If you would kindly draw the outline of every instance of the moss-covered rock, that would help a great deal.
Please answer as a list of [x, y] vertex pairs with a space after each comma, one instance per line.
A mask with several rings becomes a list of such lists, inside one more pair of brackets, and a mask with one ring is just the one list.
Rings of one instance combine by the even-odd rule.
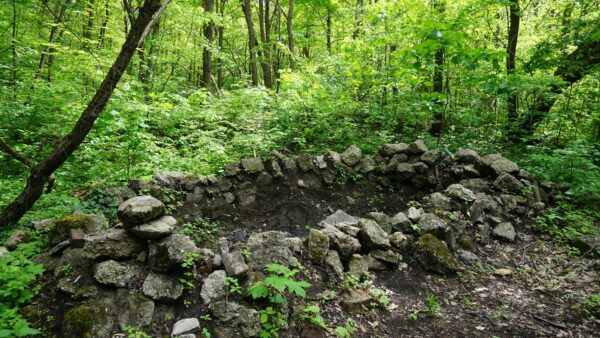
[[440, 240], [432, 234], [424, 234], [417, 242], [415, 246], [415, 259], [421, 264], [424, 269], [442, 274], [450, 274], [456, 272], [458, 268], [458, 262], [454, 256], [447, 247], [445, 243]]
[[91, 332], [94, 319], [94, 315], [92, 309], [86, 305], [81, 305], [74, 308], [65, 313], [63, 318], [61, 330], [61, 337], [66, 338], [80, 338], [89, 337]]
[[50, 230], [48, 234], [49, 242], [52, 244], [57, 244], [68, 238], [69, 231], [72, 229], [82, 229], [86, 234], [100, 230], [102, 224], [101, 220], [92, 216], [80, 213], [75, 213], [73, 214], [65, 215], [56, 220], [55, 225]]

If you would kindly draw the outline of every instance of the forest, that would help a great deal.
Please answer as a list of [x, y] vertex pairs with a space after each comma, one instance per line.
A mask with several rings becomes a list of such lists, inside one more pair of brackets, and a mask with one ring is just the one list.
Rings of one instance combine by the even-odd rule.
[[[0, 0], [0, 337], [42, 336], [47, 337], [280, 337], [517, 336], [592, 336], [600, 326], [600, 291], [597, 270], [600, 236], [600, 0]], [[509, 300], [496, 310], [490, 302], [473, 305], [471, 298], [451, 299], [443, 289], [488, 279], [537, 295], [523, 307], [548, 302], [546, 311], [529, 309], [530, 323], [515, 324]], [[167, 272], [153, 265], [153, 245], [176, 236], [191, 238], [194, 253], [174, 263], [185, 296], [167, 302], [146, 292], [148, 278]], [[112, 328], [87, 327], [77, 315], [98, 317], [95, 303], [118, 295], [125, 285], [142, 290], [145, 304], [152, 302], [149, 321], [116, 319]], [[291, 264], [255, 257], [256, 235], [265, 230], [287, 231], [307, 243]], [[95, 236], [123, 228], [143, 239], [141, 253], [148, 252], [146, 262], [132, 255], [90, 254]], [[361, 248], [348, 255], [337, 241], [342, 235], [328, 216], [339, 208], [346, 212]], [[460, 268], [432, 268], [423, 248], [431, 238], [440, 243]], [[225, 310], [204, 298], [222, 263], [227, 273]], [[97, 275], [107, 257], [132, 278], [114, 290]], [[351, 319], [327, 307], [351, 302], [367, 295], [377, 308]], [[393, 284], [394, 277], [372, 276], [390, 265], [410, 283], [414, 304], [403, 309], [401, 284]], [[322, 281], [318, 271], [329, 271], [329, 253], [339, 250], [340, 291]], [[136, 228], [160, 216], [169, 233], [136, 235]], [[246, 312], [261, 320], [230, 323], [225, 311]], [[94, 295], [62, 290], [66, 280], [76, 285], [81, 278]], [[368, 218], [383, 228], [387, 245], [375, 244]], [[201, 319], [196, 328], [176, 331], [181, 318]], [[157, 212], [141, 222], [137, 203]], [[449, 327], [458, 305], [466, 321]], [[474, 220], [477, 202], [489, 201], [480, 219]], [[471, 230], [477, 249], [459, 243]], [[328, 239], [324, 254], [317, 256], [321, 236]], [[232, 273], [231, 260], [250, 270]], [[421, 291], [417, 279], [433, 283]], [[224, 250], [220, 238], [230, 240], [230, 249]], [[476, 179], [490, 188], [469, 186]], [[543, 291], [527, 285], [534, 278]], [[94, 261], [80, 268], [77, 259]], [[506, 222], [513, 233], [506, 241]], [[442, 223], [449, 226], [442, 234], [437, 227]], [[216, 258], [208, 265], [207, 250]], [[365, 272], [356, 273], [364, 258]]]

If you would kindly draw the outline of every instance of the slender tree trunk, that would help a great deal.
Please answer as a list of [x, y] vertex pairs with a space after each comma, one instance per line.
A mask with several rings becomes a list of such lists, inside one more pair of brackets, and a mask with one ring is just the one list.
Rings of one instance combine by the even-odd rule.
[[308, 59], [310, 58], [310, 44], [308, 41], [310, 38], [310, 25], [307, 25], [304, 37], [307, 42], [305, 44], [302, 49], [302, 53], [305, 58]]
[[[207, 42], [207, 46], [204, 47], [202, 57], [203, 61], [202, 70], [202, 77], [201, 86], [205, 88], [210, 88], [212, 81], [212, 54], [211, 52], [213, 40], [214, 25], [214, 21], [212, 19], [207, 23], [205, 24], [203, 30], [204, 36]], [[214, 0], [204, 0], [204, 12], [212, 14], [214, 11]]]
[[[221, 22], [217, 29], [219, 51], [221, 52], [223, 50], [224, 38], [224, 27], [223, 23], [225, 6], [228, 0], [220, 0], [219, 9], [219, 14], [221, 18]], [[217, 70], [217, 83], [218, 89], [222, 89], [224, 84], [223, 61], [221, 57], [218, 59]]]
[[332, 36], [332, 16], [330, 11], [328, 10], [327, 14], [326, 23], [326, 43], [328, 54], [331, 55], [332, 51], [332, 44], [331, 40]]
[[85, 11], [86, 19], [83, 24], [83, 31], [84, 43], [87, 47], [89, 46], [89, 42], [92, 38], [92, 33], [94, 25], [94, 10], [93, 5], [95, 4], [95, 0], [88, 0], [87, 2]]
[[287, 25], [288, 45], [290, 53], [290, 69], [294, 70], [295, 68], [295, 52], [294, 48], [293, 25], [293, 20], [294, 4], [294, 0], [289, 0], [287, 20]]
[[12, 0], [12, 5], [13, 18], [12, 23], [11, 43], [12, 59], [11, 82], [13, 89], [13, 100], [16, 100], [17, 74], [17, 61], [16, 44], [17, 22], [17, 15], [16, 0]]
[[7, 206], [0, 214], [0, 229], [17, 222], [30, 209], [43, 193], [44, 186], [54, 171], [58, 169], [80, 145], [93, 127], [94, 123], [106, 105], [134, 53], [162, 12], [170, 0], [163, 0], [162, 6], [160, 0], [146, 0], [130, 30], [125, 42], [119, 54], [96, 93], [69, 134], [65, 137], [59, 145], [38, 164], [31, 168], [26, 186], [20, 195]]
[[99, 46], [103, 46], [105, 38], [108, 25], [108, 22], [110, 17], [110, 13], [109, 0], [105, 0], [104, 6], [105, 8], [104, 15], [104, 19], [101, 25], [99, 33]]
[[263, 1], [266, 0], [259, 0], [259, 9], [258, 13], [259, 21], [259, 27], [261, 42], [261, 47], [259, 53], [258, 53], [261, 58], [261, 67], [263, 71], [263, 79], [265, 87], [270, 88], [272, 87], [272, 82], [270, 54], [269, 37], [267, 36], [268, 20], [269, 20], [268, 13], [268, 4], [265, 5]]
[[[516, 70], [516, 56], [520, 22], [520, 13], [519, 0], [510, 0], [509, 10], [510, 14], [508, 36], [506, 67], [507, 75], [510, 76], [514, 74]], [[508, 129], [512, 131], [508, 135], [517, 136], [514, 129], [518, 127], [516, 122], [518, 114], [518, 93], [514, 90], [509, 94], [507, 103], [508, 113], [508, 119], [507, 123]]]
[[[47, 71], [46, 80], [49, 82], [53, 81], [52, 80], [52, 67], [56, 58], [56, 48], [52, 47], [51, 47], [49, 51], [49, 54], [47, 64]], [[57, 38], [56, 39], [55, 43], [59, 43], [61, 40], [64, 33], [64, 30], [60, 30], [60, 31]]]
[[251, 4], [250, 0], [241, 0], [243, 10], [247, 26], [248, 34], [248, 43], [250, 59], [249, 61], [251, 80], [253, 86], [258, 86], [258, 74], [256, 56], [256, 50], [257, 44], [253, 21], [252, 20], [252, 13]]
[[362, 19], [364, 11], [364, 1], [362, 0], [357, 0], [357, 6], [355, 14], [355, 29], [353, 33], [353, 38], [356, 38], [355, 39], [360, 35], [362, 23]]
[[55, 18], [54, 23], [51, 29], [49, 37], [48, 42], [41, 54], [39, 63], [38, 68], [35, 74], [35, 79], [39, 79], [42, 74], [50, 53], [54, 49], [52, 45], [54, 44], [59, 31], [61, 22], [63, 21], [67, 6], [63, 4], [60, 9], [57, 18]]
[[[444, 118], [444, 105], [441, 98], [444, 93], [444, 65], [445, 61], [444, 52], [445, 54], [444, 47], [440, 45], [436, 51], [434, 59], [435, 65], [433, 77], [433, 92], [436, 96], [433, 103], [433, 122], [430, 128], [430, 135], [438, 137], [443, 133]], [[445, 13], [445, 4], [442, 0], [434, 3], [434, 7], [439, 14]]]

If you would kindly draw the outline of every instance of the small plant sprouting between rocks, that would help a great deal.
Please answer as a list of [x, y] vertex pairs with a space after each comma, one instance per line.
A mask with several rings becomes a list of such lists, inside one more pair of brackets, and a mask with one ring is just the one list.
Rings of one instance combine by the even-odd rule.
[[322, 313], [317, 303], [311, 303], [303, 309], [301, 317], [304, 320], [308, 322], [325, 330], [329, 330], [323, 318], [320, 313]]
[[436, 316], [438, 315], [439, 307], [439, 303], [436, 295], [432, 294], [427, 294], [426, 306], [412, 311], [409, 313], [409, 317], [413, 320], [415, 321], [418, 319], [418, 315], [421, 313], [425, 312], [431, 316]]
[[293, 269], [277, 264], [269, 264], [264, 269], [270, 274], [263, 280], [257, 282], [250, 287], [249, 294], [253, 299], [267, 299], [271, 305], [260, 311], [260, 321], [262, 329], [260, 335], [262, 338], [275, 337], [279, 336], [279, 330], [286, 324], [286, 316], [283, 312], [283, 308], [291, 296], [306, 297], [306, 289], [312, 285], [306, 281], [296, 280], [295, 275], [301, 271], [302, 267], [293, 268]]
[[228, 297], [231, 295], [238, 294], [242, 295], [242, 288], [239, 283], [238, 279], [233, 277], [227, 277], [226, 280], [228, 291], [226, 300], [228, 301]]
[[183, 224], [183, 228], [178, 233], [189, 237], [197, 246], [202, 247], [208, 247], [212, 245], [218, 232], [219, 228], [219, 223], [205, 219], [200, 218], [192, 222]]
[[193, 280], [197, 273], [195, 263], [200, 257], [197, 253], [193, 252], [189, 252], [186, 256], [185, 260], [181, 263], [181, 267], [185, 269], [183, 276], [179, 278], [179, 282], [183, 284], [185, 288], [193, 289], [194, 287]]
[[354, 333], [355, 329], [355, 324], [354, 320], [350, 319], [347, 319], [345, 325], [346, 326], [338, 326], [334, 329], [334, 333], [337, 337], [344, 338], [351, 338], [351, 335]]
[[130, 326], [126, 326], [124, 329], [127, 335], [127, 338], [151, 338], [151, 336], [146, 333], [143, 331], [142, 331]]

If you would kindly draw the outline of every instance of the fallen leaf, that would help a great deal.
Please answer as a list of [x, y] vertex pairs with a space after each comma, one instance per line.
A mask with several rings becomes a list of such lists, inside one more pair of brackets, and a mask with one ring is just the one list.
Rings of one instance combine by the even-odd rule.
[[507, 276], [512, 274], [512, 270], [510, 269], [502, 268], [500, 269], [496, 269], [494, 273], [497, 275], [503, 276]]

